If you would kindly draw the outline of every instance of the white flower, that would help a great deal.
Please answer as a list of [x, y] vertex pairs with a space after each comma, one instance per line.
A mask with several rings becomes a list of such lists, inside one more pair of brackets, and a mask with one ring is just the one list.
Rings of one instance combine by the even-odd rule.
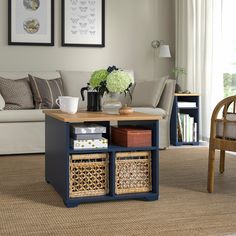
[[107, 81], [106, 79], [107, 84], [106, 86], [109, 92], [120, 93], [121, 93], [128, 89], [131, 83], [132, 84], [134, 82], [133, 80], [127, 72], [120, 70], [113, 70], [107, 77]]

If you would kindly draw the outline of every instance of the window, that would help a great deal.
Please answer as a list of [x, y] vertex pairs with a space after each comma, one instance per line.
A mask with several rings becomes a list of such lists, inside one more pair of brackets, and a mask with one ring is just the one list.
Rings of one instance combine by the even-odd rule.
[[234, 25], [236, 21], [236, 16], [235, 12], [236, 6], [236, 1], [234, 0], [226, 0], [222, 1], [223, 5], [222, 20], [222, 28], [223, 50], [223, 61], [224, 63], [223, 68], [224, 90], [224, 96], [227, 97], [232, 95], [236, 95], [236, 29]]

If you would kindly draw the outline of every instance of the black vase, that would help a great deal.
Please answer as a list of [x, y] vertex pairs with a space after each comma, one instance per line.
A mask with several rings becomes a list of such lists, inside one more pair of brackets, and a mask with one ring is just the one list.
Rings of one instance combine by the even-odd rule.
[[84, 91], [87, 91], [87, 111], [101, 111], [101, 94], [99, 92], [95, 91], [89, 91], [90, 88], [89, 87], [85, 87], [81, 89], [81, 94], [83, 102], [85, 99], [84, 95]]
[[88, 92], [87, 95], [87, 111], [101, 111], [101, 96], [99, 92], [94, 92], [95, 91], [91, 92]]

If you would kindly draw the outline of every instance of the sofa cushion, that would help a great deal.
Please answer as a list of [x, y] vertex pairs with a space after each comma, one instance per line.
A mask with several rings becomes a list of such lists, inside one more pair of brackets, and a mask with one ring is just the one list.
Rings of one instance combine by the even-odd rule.
[[30, 109], [34, 108], [32, 92], [29, 83], [28, 78], [18, 79], [17, 80], [7, 79], [0, 77], [0, 92], [4, 99], [6, 104], [4, 109], [6, 110], [25, 109]]
[[5, 101], [0, 93], [0, 110], [3, 110], [5, 106]]
[[164, 89], [159, 102], [157, 106], [159, 108], [160, 108], [164, 109], [168, 114], [166, 115], [171, 115], [173, 103], [175, 90], [176, 80], [174, 79], [168, 79], [166, 82]]
[[62, 80], [63, 79], [59, 78], [48, 80], [43, 79], [30, 75], [29, 76], [29, 77], [34, 98], [36, 108], [39, 109], [54, 109], [59, 107], [56, 103], [56, 99], [60, 96], [64, 96], [64, 92]]
[[159, 102], [161, 96], [166, 82], [168, 78], [167, 76], [165, 77], [163, 77], [157, 80], [149, 81], [137, 81], [132, 95], [132, 106], [137, 107], [156, 107]]
[[0, 123], [5, 123], [22, 122], [40, 122], [45, 120], [45, 114], [41, 111], [43, 110], [34, 109], [30, 109], [32, 110], [6, 110], [0, 111]]
[[79, 100], [79, 109], [86, 109], [87, 107], [87, 94], [85, 95], [85, 99], [83, 102], [81, 96], [80, 91], [82, 87], [86, 87], [89, 80], [91, 76], [92, 72], [80, 71], [60, 71], [61, 76], [63, 81], [64, 87], [65, 95], [70, 96], [77, 97], [81, 98]]
[[135, 112], [140, 112], [153, 115], [157, 115], [161, 116], [162, 119], [165, 119], [167, 115], [167, 112], [164, 110], [160, 108], [143, 107], [133, 107], [133, 108]]

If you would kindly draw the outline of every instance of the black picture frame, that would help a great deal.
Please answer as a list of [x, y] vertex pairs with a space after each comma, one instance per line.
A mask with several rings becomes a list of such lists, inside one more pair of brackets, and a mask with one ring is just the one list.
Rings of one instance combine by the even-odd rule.
[[[15, 0], [8, 0], [8, 45], [14, 45], [37, 46], [54, 46], [54, 0], [48, 0], [42, 3], [45, 5], [39, 5], [38, 8], [32, 9], [27, 9], [25, 3], [21, 2], [23, 6], [16, 5], [21, 1]], [[35, 22], [38, 22], [39, 28], [40, 30], [34, 33], [30, 32], [33, 28], [28, 28], [27, 32], [27, 24], [32, 22], [32, 20], [36, 19], [36, 16], [42, 19], [43, 24], [40, 26], [40, 20]], [[19, 9], [23, 9], [23, 15], [22, 12], [18, 13]], [[46, 8], [47, 14], [44, 14]], [[45, 20], [45, 15], [47, 16]], [[41, 28], [42, 30], [40, 33]], [[50, 7], [50, 9], [47, 8]]]
[[[61, 6], [62, 12], [62, 25], [61, 29], [62, 35], [62, 46], [67, 47], [105, 47], [105, 0], [62, 0], [62, 8]], [[69, 27], [71, 27], [69, 33]]]

